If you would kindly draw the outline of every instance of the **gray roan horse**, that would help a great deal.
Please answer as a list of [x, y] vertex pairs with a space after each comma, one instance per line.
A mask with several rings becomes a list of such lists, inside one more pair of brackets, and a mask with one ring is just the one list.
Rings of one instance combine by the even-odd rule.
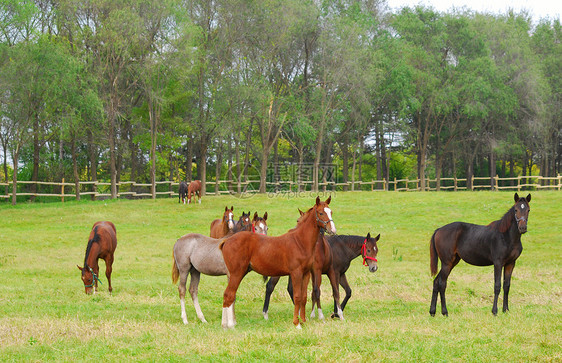
[[[173, 250], [173, 257], [172, 280], [175, 285], [179, 277], [180, 282], [178, 287], [181, 307], [181, 316], [184, 324], [188, 323], [185, 307], [185, 299], [187, 278], [190, 273], [191, 275], [189, 291], [192, 298], [197, 315], [200, 320], [205, 323], [207, 322], [203, 314], [198, 301], [198, 287], [201, 273], [211, 276], [218, 276], [227, 275], [228, 271], [224, 261], [222, 253], [218, 246], [224, 238], [216, 239], [200, 234], [193, 233], [182, 236], [175, 244]], [[244, 220], [248, 219], [249, 213], [247, 215], [243, 213], [235, 227], [236, 231], [254, 231], [260, 234], [267, 234], [267, 226], [262, 218], [261, 225], [254, 226], [253, 224], [244, 225]]]

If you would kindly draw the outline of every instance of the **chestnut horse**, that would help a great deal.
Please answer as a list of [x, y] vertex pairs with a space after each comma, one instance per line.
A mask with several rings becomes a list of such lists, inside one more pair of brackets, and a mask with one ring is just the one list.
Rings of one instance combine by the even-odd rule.
[[[503, 267], [504, 282], [503, 287], [504, 292], [503, 305], [503, 313], [508, 311], [508, 298], [511, 276], [517, 259], [522, 252], [521, 235], [526, 233], [528, 217], [530, 211], [529, 204], [531, 197], [530, 193], [526, 198], [520, 198], [516, 192], [514, 198], [515, 203], [500, 220], [495, 221], [486, 226], [460, 222], [451, 223], [435, 230], [430, 243], [430, 265], [432, 276], [438, 275], [434, 278], [430, 313], [433, 317], [436, 312], [437, 295], [440, 294], [442, 315], [448, 316], [446, 305], [445, 292], [447, 284], [447, 279], [451, 271], [461, 259], [470, 264], [478, 266], [494, 265], [494, 299], [492, 313], [497, 316], [497, 306], [498, 298], [501, 288], [501, 276]], [[441, 260], [441, 269], [437, 275], [437, 257]]]
[[210, 231], [210, 237], [215, 238], [220, 238], [225, 236], [230, 230], [234, 228], [235, 224], [233, 218], [233, 206], [229, 209], [226, 205], [222, 220], [220, 219], [216, 219], [211, 222]]
[[181, 181], [179, 185], [179, 198], [178, 203], [181, 203], [186, 204], [186, 197], [188, 189], [188, 186], [186, 182], [182, 181]]
[[[198, 317], [203, 323], [207, 322], [203, 314], [198, 301], [198, 289], [201, 273], [206, 275], [215, 276], [222, 276], [228, 273], [219, 245], [222, 239], [216, 239], [199, 234], [192, 233], [184, 236], [177, 240], [173, 248], [173, 255], [174, 261], [172, 271], [172, 281], [175, 285], [179, 278], [180, 282], [178, 288], [180, 299], [182, 322], [187, 325], [187, 317], [185, 307], [185, 302], [186, 286], [188, 275], [191, 275], [189, 291]], [[249, 231], [253, 229], [251, 224], [244, 225], [244, 217], [249, 220], [249, 213], [246, 215], [243, 213], [235, 227], [229, 234], [236, 233], [235, 231]], [[267, 234], [267, 228], [264, 233]], [[255, 228], [257, 234], [258, 229]]]
[[198, 203], [201, 203], [201, 197], [200, 193], [201, 189], [201, 181], [199, 180], [195, 180], [191, 182], [190, 183], [187, 190], [187, 204], [190, 204], [192, 195], [195, 196], [195, 194], [198, 198]]
[[223, 299], [222, 324], [223, 328], [233, 328], [235, 324], [234, 305], [237, 290], [242, 280], [247, 273], [252, 270], [264, 276], [279, 276], [290, 275], [292, 279], [294, 295], [294, 306], [293, 323], [300, 330], [299, 314], [302, 322], [306, 321], [305, 309], [306, 305], [306, 291], [312, 270], [314, 249], [319, 235], [324, 228], [333, 233], [337, 233], [332, 217], [332, 212], [329, 207], [331, 196], [323, 203], [317, 196], [315, 205], [306, 212], [295, 229], [277, 237], [271, 237], [245, 232], [241, 232], [230, 237], [220, 244], [226, 266], [229, 272], [229, 279]]
[[106, 266], [106, 275], [108, 282], [108, 288], [110, 295], [112, 292], [111, 278], [112, 268], [112, 264], [114, 260], [114, 253], [117, 244], [116, 233], [116, 229], [113, 223], [108, 221], [99, 221], [94, 224], [90, 233], [84, 260], [84, 267], [77, 266], [81, 273], [81, 277], [87, 294], [95, 293], [97, 290], [99, 278], [99, 270], [98, 259], [104, 259]]

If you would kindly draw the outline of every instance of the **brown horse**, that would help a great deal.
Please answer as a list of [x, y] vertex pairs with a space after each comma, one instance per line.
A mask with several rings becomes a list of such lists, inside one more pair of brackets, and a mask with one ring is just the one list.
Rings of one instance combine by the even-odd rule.
[[233, 218], [233, 206], [229, 209], [226, 205], [222, 220], [220, 219], [216, 219], [211, 222], [210, 231], [210, 237], [215, 238], [219, 238], [223, 237], [227, 235], [229, 231], [233, 229], [235, 225]]
[[[433, 289], [430, 310], [431, 317], [435, 315], [436, 311], [437, 296], [440, 295], [442, 314], [448, 317], [448, 311], [446, 307], [445, 291], [449, 274], [461, 259], [470, 264], [478, 266], [494, 265], [494, 299], [492, 313], [497, 316], [497, 306], [498, 298], [501, 288], [501, 274], [503, 268], [504, 281], [503, 288], [504, 292], [503, 307], [503, 312], [508, 311], [508, 298], [511, 276], [517, 259], [522, 252], [521, 235], [526, 233], [529, 211], [530, 194], [525, 198], [520, 198], [516, 192], [514, 198], [515, 203], [500, 220], [495, 221], [486, 226], [460, 222], [451, 223], [435, 230], [430, 243], [430, 267], [432, 275], [437, 275], [433, 283]], [[437, 273], [437, 258], [441, 259], [441, 270]]]
[[190, 204], [192, 195], [195, 196], [195, 194], [198, 198], [198, 203], [201, 203], [201, 197], [200, 193], [201, 189], [201, 181], [199, 180], [195, 180], [191, 182], [190, 183], [187, 190], [187, 204]]
[[259, 234], [266, 235], [267, 235], [268, 225], [267, 227], [267, 222], [268, 215], [266, 211], [263, 217], [259, 217], [259, 216], [257, 212], [255, 212], [252, 222], [252, 231]]
[[99, 270], [98, 259], [104, 259], [106, 266], [106, 275], [108, 282], [108, 288], [110, 295], [112, 292], [111, 278], [112, 268], [112, 264], [114, 260], [114, 253], [117, 244], [116, 233], [116, 229], [113, 223], [108, 221], [99, 221], [94, 224], [90, 233], [84, 260], [84, 267], [77, 266], [81, 273], [81, 277], [85, 288], [85, 292], [89, 294], [97, 292], [97, 287], [99, 279]]
[[332, 212], [329, 207], [331, 196], [323, 203], [317, 196], [315, 205], [307, 211], [295, 229], [277, 237], [271, 237], [245, 232], [241, 232], [226, 239], [220, 246], [229, 274], [229, 280], [223, 299], [222, 328], [233, 328], [235, 323], [234, 310], [234, 303], [237, 289], [245, 275], [252, 270], [264, 276], [279, 276], [290, 275], [293, 283], [294, 299], [294, 306], [293, 323], [300, 330], [299, 314], [302, 322], [306, 321], [305, 309], [306, 305], [306, 291], [312, 270], [314, 249], [319, 235], [324, 228], [333, 233], [337, 232], [332, 217]]

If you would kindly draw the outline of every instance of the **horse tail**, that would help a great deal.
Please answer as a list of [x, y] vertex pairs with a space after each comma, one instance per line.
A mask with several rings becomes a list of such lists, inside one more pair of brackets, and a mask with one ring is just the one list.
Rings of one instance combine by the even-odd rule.
[[219, 244], [219, 248], [222, 252], [224, 244], [226, 240], [227, 239], [223, 239]]
[[431, 238], [430, 247], [430, 263], [431, 275], [434, 276], [437, 274], [437, 260], [438, 258], [437, 251], [435, 243], [435, 236], [437, 232], [437, 229], [432, 236]]
[[179, 276], [179, 270], [175, 259], [175, 255], [173, 253], [173, 259], [172, 276], [172, 280], [173, 284], [176, 284], [178, 280]]

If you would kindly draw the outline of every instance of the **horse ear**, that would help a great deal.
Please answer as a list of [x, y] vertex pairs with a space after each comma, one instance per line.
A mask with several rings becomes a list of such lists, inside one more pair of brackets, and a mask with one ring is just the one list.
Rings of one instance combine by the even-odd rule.
[[514, 195], [514, 201], [517, 203], [519, 201], [519, 197], [517, 191]]
[[253, 221], [256, 221], [258, 217], [258, 213], [256, 211], [253, 217]]
[[529, 193], [526, 198], [527, 202], [529, 203], [531, 200], [531, 194]]
[[299, 207], [298, 210], [300, 214], [301, 217], [302, 215], [303, 217], [304, 213], [302, 210], [301, 211]]
[[230, 210], [233, 211], [234, 209], [232, 205]]
[[331, 194], [325, 202], [326, 204], [330, 204], [331, 200]]
[[227, 208], [229, 207], [225, 206], [225, 212], [229, 209]]
[[81, 272], [83, 269], [83, 268], [77, 265], [77, 267]]
[[320, 200], [319, 196], [317, 196], [316, 201], [316, 205], [319, 205], [320, 204]]
[[267, 220], [268, 215], [267, 211], [266, 211], [263, 217], [264, 220]]
[[369, 231], [366, 237], [367, 241], [368, 240], [372, 237], [371, 236]]
[[375, 242], [379, 240], [380, 238], [380, 234], [378, 234], [375, 238]]

